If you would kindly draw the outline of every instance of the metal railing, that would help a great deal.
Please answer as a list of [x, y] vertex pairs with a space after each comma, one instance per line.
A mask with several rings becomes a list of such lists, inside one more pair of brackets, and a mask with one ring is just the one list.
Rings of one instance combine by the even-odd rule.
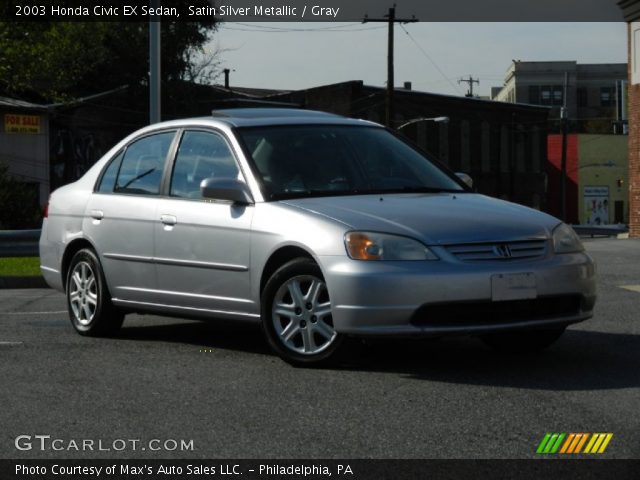
[[5, 257], [33, 257], [39, 255], [39, 241], [41, 230], [17, 230], [13, 231], [5, 230], [0, 230], [0, 258]]

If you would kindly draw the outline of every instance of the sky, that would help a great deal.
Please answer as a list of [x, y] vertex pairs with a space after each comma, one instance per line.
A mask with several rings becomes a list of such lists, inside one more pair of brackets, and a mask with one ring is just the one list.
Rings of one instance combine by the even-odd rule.
[[[627, 59], [626, 23], [433, 23], [421, 22], [395, 26], [395, 82], [398, 87], [410, 80], [415, 90], [457, 95], [466, 93], [468, 85], [457, 81], [462, 77], [479, 79], [480, 85], [474, 85], [474, 94], [489, 95], [492, 86], [501, 86], [512, 59], [527, 61], [576, 60], [580, 63], [625, 63]], [[384, 86], [386, 82], [387, 24], [335, 23], [242, 23], [228, 22], [222, 24], [205, 51], [221, 50], [221, 68], [231, 68], [230, 84], [234, 86], [281, 89], [300, 89], [351, 80], [362, 80], [368, 85]]]

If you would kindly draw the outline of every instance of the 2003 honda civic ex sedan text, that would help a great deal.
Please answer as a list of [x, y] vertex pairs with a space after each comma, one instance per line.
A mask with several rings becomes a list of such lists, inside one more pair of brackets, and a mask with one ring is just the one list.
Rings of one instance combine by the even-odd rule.
[[119, 143], [77, 181], [52, 193], [40, 240], [42, 272], [49, 285], [66, 293], [71, 322], [81, 335], [104, 335], [120, 327], [127, 312], [145, 312], [194, 318], [227, 318], [261, 323], [269, 344], [282, 358], [294, 364], [319, 364], [336, 357], [347, 337], [477, 335], [494, 347], [505, 349], [541, 349], [556, 340], [568, 325], [591, 317], [595, 301], [594, 265], [571, 227], [539, 211], [474, 193], [454, 174], [381, 125], [325, 113], [285, 108], [243, 108], [215, 111], [211, 117], [164, 122], [144, 128]]

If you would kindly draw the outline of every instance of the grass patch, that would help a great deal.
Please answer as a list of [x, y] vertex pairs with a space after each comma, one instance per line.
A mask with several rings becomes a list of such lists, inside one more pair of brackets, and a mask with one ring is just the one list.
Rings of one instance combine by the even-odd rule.
[[41, 276], [39, 257], [17, 257], [15, 258], [0, 258], [0, 276]]

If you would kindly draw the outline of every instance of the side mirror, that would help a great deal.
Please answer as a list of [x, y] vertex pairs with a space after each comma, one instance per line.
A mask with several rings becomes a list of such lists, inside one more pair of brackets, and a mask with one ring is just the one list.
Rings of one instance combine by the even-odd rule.
[[460, 172], [456, 172], [456, 176], [466, 184], [469, 188], [473, 188], [473, 180], [468, 174]]
[[207, 178], [201, 181], [200, 187], [201, 193], [203, 197], [208, 199], [230, 201], [237, 204], [246, 205], [254, 203], [254, 201], [248, 187], [245, 183], [233, 178]]

